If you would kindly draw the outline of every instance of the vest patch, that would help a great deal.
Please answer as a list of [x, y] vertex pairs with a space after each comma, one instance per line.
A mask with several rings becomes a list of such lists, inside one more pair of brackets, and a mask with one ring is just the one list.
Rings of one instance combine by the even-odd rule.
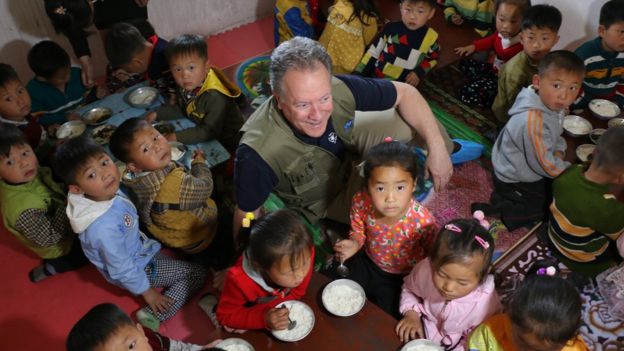
[[131, 227], [133, 222], [132, 219], [131, 215], [127, 213], [125, 213], [123, 218], [124, 224], [127, 227]]
[[343, 128], [346, 132], [347, 131], [353, 127], [353, 120], [351, 120], [347, 121], [343, 126]]
[[336, 133], [332, 131], [332, 132], [329, 133], [328, 137], [328, 141], [334, 144], [336, 144], [338, 138]]

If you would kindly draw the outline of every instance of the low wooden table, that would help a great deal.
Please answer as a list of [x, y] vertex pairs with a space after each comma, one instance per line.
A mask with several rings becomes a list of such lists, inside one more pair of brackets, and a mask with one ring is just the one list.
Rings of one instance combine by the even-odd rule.
[[351, 317], [335, 317], [323, 308], [321, 300], [321, 291], [330, 279], [319, 273], [314, 273], [306, 295], [302, 300], [312, 308], [315, 316], [315, 324], [310, 334], [302, 340], [293, 343], [283, 342], [273, 337], [268, 331], [260, 330], [248, 331], [242, 334], [234, 334], [219, 330], [212, 333], [209, 339], [213, 340], [217, 338], [224, 339], [234, 337], [244, 339], [253, 345], [256, 351], [273, 350], [347, 350], [370, 351], [392, 351], [399, 350], [402, 344], [394, 331], [397, 321], [371, 302], [367, 301], [362, 311]]

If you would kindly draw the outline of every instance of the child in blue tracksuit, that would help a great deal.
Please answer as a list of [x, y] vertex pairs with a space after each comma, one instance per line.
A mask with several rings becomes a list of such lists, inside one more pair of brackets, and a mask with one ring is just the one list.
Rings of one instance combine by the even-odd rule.
[[[57, 149], [54, 163], [57, 174], [66, 182], [69, 190], [67, 212], [72, 228], [78, 235], [85, 255], [108, 281], [125, 289], [136, 295], [141, 295], [148, 305], [137, 312], [137, 318], [141, 324], [157, 332], [160, 322], [168, 319], [176, 313], [204, 283], [206, 272], [202, 267], [188, 262], [172, 259], [160, 253], [161, 244], [156, 241], [148, 238], [139, 230], [137, 210], [127, 197], [119, 192], [120, 174], [117, 167], [103, 148], [87, 137], [79, 137], [68, 141]], [[154, 288], [164, 287], [163, 294]]]

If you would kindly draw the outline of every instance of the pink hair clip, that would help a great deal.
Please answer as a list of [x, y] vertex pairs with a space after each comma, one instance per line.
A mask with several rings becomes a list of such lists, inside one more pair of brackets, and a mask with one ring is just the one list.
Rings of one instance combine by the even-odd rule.
[[457, 233], [461, 233], [463, 231], [457, 225], [453, 224], [446, 224], [444, 228], [447, 230], [449, 230]]
[[483, 211], [479, 210], [478, 210], [473, 213], [473, 218], [475, 218], [479, 223], [479, 224], [487, 230], [489, 229], [490, 225], [490, 224], [485, 218]]
[[536, 273], [538, 274], [536, 275], [543, 275], [554, 276], [556, 273], [556, 268], [552, 266], [547, 266], [549, 267], [543, 267], [538, 269]]
[[488, 242], [479, 236], [478, 237], [476, 234], [475, 239], [485, 250], [489, 249], [490, 245]]
[[389, 143], [394, 141], [394, 139], [392, 137], [388, 136], [389, 137], [385, 137], [383, 140], [384, 142]]

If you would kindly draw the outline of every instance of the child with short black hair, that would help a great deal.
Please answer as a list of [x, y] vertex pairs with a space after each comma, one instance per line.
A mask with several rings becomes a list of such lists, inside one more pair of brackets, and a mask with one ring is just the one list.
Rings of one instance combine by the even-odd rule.
[[133, 25], [129, 23], [116, 23], [107, 33], [104, 45], [106, 54], [113, 71], [113, 75], [118, 79], [122, 81], [129, 79], [131, 75], [139, 75], [154, 83], [165, 96], [171, 92], [173, 84], [169, 69], [165, 55], [165, 50], [167, 46], [168, 42], [157, 35], [150, 36], [146, 39], [140, 31]]
[[491, 261], [494, 250], [494, 241], [488, 231], [489, 223], [482, 218], [483, 214], [478, 212], [472, 220], [457, 219], [447, 223], [439, 232], [429, 258], [420, 261], [406, 277], [401, 294], [400, 312], [403, 316], [395, 328], [397, 333], [403, 342], [418, 338], [425, 338], [442, 345], [444, 349], [461, 351], [465, 350], [466, 337], [469, 332], [490, 316], [501, 310], [500, 300], [494, 285], [494, 278], [490, 273]]
[[109, 146], [113, 155], [126, 164], [126, 171], [122, 176], [122, 181], [130, 192], [130, 196], [138, 210], [140, 222], [155, 238], [167, 246], [178, 249], [190, 254], [196, 254], [203, 251], [211, 244], [217, 233], [217, 206], [210, 196], [214, 187], [211, 173], [202, 151], [195, 151], [190, 171], [171, 160], [171, 147], [167, 140], [143, 118], [131, 118], [119, 125], [110, 138]]
[[547, 54], [538, 66], [538, 74], [533, 76], [532, 86], [523, 88], [510, 111], [511, 118], [499, 134], [492, 151], [493, 176], [494, 188], [489, 204], [472, 203], [472, 210], [482, 210], [489, 216], [499, 216], [510, 231], [523, 226], [530, 226], [546, 217], [551, 196], [551, 181], [571, 164], [563, 159], [567, 145], [562, 136], [563, 131], [562, 120], [571, 103], [576, 99], [581, 86], [585, 68], [582, 61], [572, 51], [558, 50]]
[[227, 271], [223, 288], [216, 309], [216, 317], [214, 316], [216, 299], [211, 294], [200, 299], [200, 305], [216, 324], [223, 326], [228, 330], [240, 330], [259, 329], [282, 330], [287, 328], [289, 323], [289, 309], [274, 307], [282, 302], [302, 298], [305, 294], [313, 272], [314, 248], [311, 238], [298, 215], [291, 210], [281, 209], [264, 215], [252, 224], [250, 233], [248, 246], [234, 265]]
[[590, 164], [573, 165], [553, 181], [553, 200], [550, 206], [550, 217], [548, 235], [554, 249], [553, 253], [570, 269], [588, 277], [594, 277], [604, 270], [621, 262], [624, 255], [624, 204], [616, 199], [610, 187], [621, 187], [624, 182], [624, 126], [616, 126], [608, 129], [599, 139]]
[[47, 153], [47, 134], [37, 120], [31, 114], [31, 99], [27, 90], [23, 85], [16, 72], [10, 65], [4, 63], [0, 63], [0, 123], [5, 123], [15, 125], [23, 132], [31, 147], [36, 151], [38, 155], [43, 155]]
[[559, 269], [553, 259], [536, 261], [530, 269], [520, 286], [513, 294], [506, 313], [497, 314], [487, 320], [473, 331], [468, 338], [468, 349], [472, 351], [590, 351], [579, 334], [579, 329], [581, 325], [581, 298], [573, 284], [559, 276]]
[[159, 120], [175, 119], [185, 115], [197, 125], [165, 136], [171, 141], [177, 141], [187, 144], [192, 144], [216, 139], [228, 150], [232, 152], [237, 148], [240, 137], [240, 130], [244, 121], [238, 102], [242, 97], [240, 88], [230, 81], [220, 69], [211, 66], [208, 58], [206, 41], [201, 35], [184, 34], [175, 38], [169, 42], [166, 53], [172, 75], [177, 85], [177, 92], [178, 104], [173, 106], [162, 106], [148, 115], [147, 119], [151, 121]]
[[[379, 35], [379, 40], [371, 45], [355, 69], [356, 73], [363, 76], [383, 78], [405, 82], [416, 87], [427, 73], [436, 65], [439, 54], [438, 33], [426, 23], [435, 15], [435, 0], [400, 0], [401, 21], [387, 23]], [[400, 41], [395, 38], [401, 37]]]
[[119, 350], [123, 349], [145, 351], [184, 351], [221, 350], [211, 347], [222, 341], [216, 340], [207, 345], [202, 346], [171, 339], [149, 329], [145, 329], [139, 324], [135, 324], [129, 316], [117, 306], [111, 303], [103, 303], [97, 305], [90, 310], [74, 324], [67, 337], [66, 344], [67, 351], [98, 351]]
[[469, 59], [462, 60], [459, 66], [460, 70], [466, 75], [470, 82], [462, 87], [459, 94], [462, 101], [469, 104], [484, 107], [490, 107], [496, 94], [497, 76], [503, 64], [522, 51], [522, 45], [520, 41], [520, 24], [522, 20], [524, 11], [531, 6], [530, 0], [497, 0], [495, 7], [495, 18], [496, 32], [484, 38], [476, 40], [471, 44], [466, 46], [455, 48], [455, 53], [460, 56], [467, 56], [473, 53], [493, 50], [494, 54], [493, 62], [486, 62]]
[[[435, 220], [431, 213], [414, 198], [414, 193], [418, 176], [418, 156], [407, 144], [396, 141], [386, 141], [371, 148], [364, 159], [363, 168], [366, 190], [359, 191], [353, 196], [351, 211], [351, 229], [348, 239], [339, 241], [333, 246], [340, 260], [346, 260], [350, 270], [349, 278], [356, 281], [364, 288], [367, 298], [393, 316], [399, 317], [399, 297], [404, 276], [409, 273], [413, 266], [428, 255], [435, 238]], [[365, 253], [356, 255], [363, 247]]]
[[88, 263], [71, 229], [65, 210], [66, 194], [62, 185], [53, 180], [52, 171], [46, 167], [40, 167], [37, 158], [22, 132], [15, 125], [0, 123], [0, 206], [4, 226], [25, 246], [42, 259], [42, 263], [30, 271], [29, 277], [32, 282], [37, 282], [55, 274], [76, 269]]
[[624, 53], [624, 35], [624, 0], [609, 0], [601, 6], [598, 31], [598, 37], [581, 45], [575, 52], [586, 63], [586, 73], [582, 92], [579, 99], [575, 103], [573, 108], [584, 108], [592, 99], [601, 98], [613, 101], [624, 109]]
[[541, 59], [549, 53], [552, 48], [559, 40], [558, 32], [562, 22], [561, 12], [555, 7], [547, 4], [540, 4], [531, 7], [524, 12], [520, 35], [520, 41], [523, 46], [523, 51], [511, 58], [498, 74], [497, 94], [492, 105], [492, 110], [501, 127], [509, 118], [508, 112], [521, 89], [530, 85], [533, 77], [537, 73], [538, 65]]
[[[54, 160], [55, 172], [65, 181], [69, 189], [67, 212], [72, 228], [78, 235], [85, 255], [108, 281], [129, 291], [135, 295], [141, 295], [148, 305], [137, 312], [137, 319], [145, 326], [157, 331], [161, 322], [170, 318], [202, 287], [207, 273], [203, 267], [187, 262], [173, 259], [159, 252], [161, 247], [157, 241], [148, 238], [140, 231], [138, 221], [136, 208], [119, 190], [120, 178], [119, 169], [100, 145], [84, 135], [69, 140], [57, 149]], [[155, 289], [164, 286], [163, 294]]]
[[29, 81], [26, 87], [32, 99], [32, 113], [38, 116], [39, 123], [45, 126], [53, 124], [61, 124], [70, 119], [77, 119], [81, 117], [71, 111], [86, 100], [83, 95], [86, 91], [81, 79], [81, 69], [77, 67], [72, 67], [69, 56], [61, 46], [52, 41], [44, 40], [34, 45], [29, 52], [27, 59], [31, 70], [35, 73], [35, 77]]

